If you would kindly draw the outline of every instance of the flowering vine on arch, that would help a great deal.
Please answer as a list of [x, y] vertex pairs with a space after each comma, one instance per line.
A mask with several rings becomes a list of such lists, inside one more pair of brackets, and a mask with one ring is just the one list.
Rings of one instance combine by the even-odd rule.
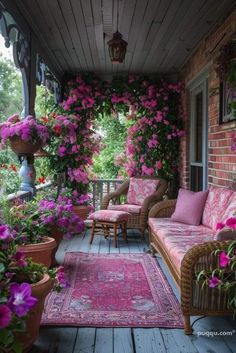
[[61, 104], [62, 114], [53, 116], [51, 127], [57, 139], [57, 153], [60, 161], [56, 161], [57, 166], [60, 165], [61, 171], [66, 169], [69, 183], [81, 191], [85, 190], [88, 183], [88, 177], [86, 166], [91, 165], [93, 153], [99, 153], [99, 144], [94, 129], [94, 122], [100, 114], [112, 114], [116, 112], [125, 114], [129, 120], [128, 137], [126, 143], [126, 151], [125, 168], [129, 176], [138, 175], [147, 175], [152, 176], [157, 175], [170, 179], [176, 174], [178, 168], [179, 138], [183, 135], [182, 124], [179, 109], [179, 102], [181, 87], [180, 83], [169, 83], [162, 79], [150, 79], [137, 75], [121, 77], [116, 77], [109, 83], [101, 80], [91, 74], [78, 75], [67, 82], [65, 90], [65, 98]]

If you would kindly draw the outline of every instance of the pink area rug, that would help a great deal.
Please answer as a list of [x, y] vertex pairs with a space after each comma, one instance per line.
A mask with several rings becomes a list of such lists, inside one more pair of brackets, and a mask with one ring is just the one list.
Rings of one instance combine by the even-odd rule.
[[69, 288], [65, 289], [59, 294], [54, 292], [50, 293], [46, 301], [45, 312], [42, 319], [41, 325], [74, 326], [113, 327], [152, 327], [183, 328], [183, 321], [180, 306], [170, 286], [155, 259], [148, 254], [104, 254], [76, 253], [66, 253], [64, 266], [70, 284]]

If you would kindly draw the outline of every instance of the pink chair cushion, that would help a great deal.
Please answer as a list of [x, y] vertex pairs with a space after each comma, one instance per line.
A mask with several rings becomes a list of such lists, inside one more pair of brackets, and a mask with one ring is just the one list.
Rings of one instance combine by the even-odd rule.
[[201, 221], [203, 211], [208, 193], [208, 191], [193, 192], [193, 191], [182, 189], [180, 189], [178, 194], [176, 206], [175, 210], [171, 217], [171, 220], [187, 224], [194, 225], [199, 225]]
[[140, 214], [142, 206], [138, 205], [124, 204], [120, 204], [122, 205], [111, 205], [107, 208], [110, 210], [114, 210], [123, 211], [127, 212], [131, 214]]
[[216, 228], [216, 223], [221, 222], [226, 209], [227, 209], [231, 195], [232, 195], [233, 191], [225, 188], [222, 188], [214, 186], [210, 186], [208, 196], [206, 201], [202, 219], [202, 224], [211, 228], [215, 230]]
[[189, 249], [195, 245], [196, 245], [213, 240], [215, 232], [211, 229], [205, 226], [201, 225], [197, 226], [184, 224], [170, 220], [170, 218], [149, 218], [148, 223], [152, 232], [154, 233], [154, 237], [158, 238], [161, 243], [163, 247], [168, 253], [176, 269], [180, 272], [181, 263], [184, 256]]
[[92, 213], [87, 219], [99, 221], [116, 222], [123, 221], [127, 221], [130, 215], [128, 212], [121, 211], [106, 210], [102, 210]]
[[130, 204], [142, 205], [143, 202], [145, 198], [153, 194], [156, 190], [159, 184], [160, 184], [160, 180], [156, 179], [148, 179], [134, 178], [130, 178], [129, 188], [128, 190], [127, 199], [127, 203]]

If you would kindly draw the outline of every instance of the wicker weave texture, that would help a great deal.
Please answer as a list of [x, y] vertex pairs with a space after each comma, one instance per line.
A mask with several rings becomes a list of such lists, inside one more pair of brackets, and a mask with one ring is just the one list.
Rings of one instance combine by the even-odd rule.
[[[153, 253], [158, 252], [161, 254], [180, 290], [181, 298], [181, 306], [185, 321], [185, 333], [190, 334], [192, 333], [190, 322], [190, 315], [198, 315], [213, 316], [231, 314], [233, 310], [229, 310], [227, 294], [223, 291], [219, 291], [217, 288], [213, 289], [206, 286], [202, 288], [202, 283], [197, 281], [197, 274], [202, 270], [211, 271], [218, 266], [218, 255], [214, 253], [216, 249], [225, 250], [229, 247], [230, 241], [216, 241], [208, 242], [194, 246], [186, 252], [181, 264], [181, 268], [179, 272], [172, 261], [167, 250], [160, 240], [160, 238], [149, 228], [149, 236], [151, 249]], [[152, 207], [149, 213], [149, 217], [169, 217], [173, 212], [175, 208], [176, 200], [166, 200], [157, 203], [156, 205]]]

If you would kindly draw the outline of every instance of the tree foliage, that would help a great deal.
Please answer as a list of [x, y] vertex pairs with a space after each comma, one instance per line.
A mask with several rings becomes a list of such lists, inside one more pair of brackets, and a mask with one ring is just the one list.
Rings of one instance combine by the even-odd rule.
[[1, 121], [5, 121], [7, 117], [17, 112], [21, 113], [23, 109], [22, 81], [21, 74], [15, 67], [13, 63], [8, 59], [4, 58], [0, 54], [0, 117]]
[[115, 159], [118, 154], [124, 152], [125, 148], [125, 143], [127, 136], [127, 120], [121, 115], [105, 115], [97, 121], [99, 131], [102, 136], [102, 141], [103, 147], [99, 154], [94, 156], [93, 161], [93, 170], [98, 178], [116, 178], [121, 172], [121, 167], [115, 165]]

